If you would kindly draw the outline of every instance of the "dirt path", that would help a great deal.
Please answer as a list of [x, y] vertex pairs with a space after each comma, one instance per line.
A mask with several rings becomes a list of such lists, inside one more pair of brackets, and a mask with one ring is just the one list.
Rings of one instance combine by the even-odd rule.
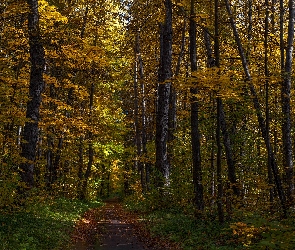
[[107, 202], [105, 206], [101, 208], [88, 211], [76, 225], [73, 236], [74, 246], [71, 250], [160, 250], [171, 249], [176, 250], [178, 247], [168, 242], [164, 242], [160, 239], [151, 237], [139, 221], [137, 215], [126, 212], [117, 200], [112, 200]]

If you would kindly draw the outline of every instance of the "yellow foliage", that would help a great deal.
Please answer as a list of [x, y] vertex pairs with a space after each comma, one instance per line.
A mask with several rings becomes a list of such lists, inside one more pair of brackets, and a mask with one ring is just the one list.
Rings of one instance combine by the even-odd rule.
[[238, 236], [238, 242], [242, 243], [244, 246], [248, 246], [251, 245], [252, 241], [266, 229], [263, 227], [257, 228], [252, 225], [249, 225], [243, 222], [237, 222], [230, 225], [231, 230], [232, 228], [233, 234]]

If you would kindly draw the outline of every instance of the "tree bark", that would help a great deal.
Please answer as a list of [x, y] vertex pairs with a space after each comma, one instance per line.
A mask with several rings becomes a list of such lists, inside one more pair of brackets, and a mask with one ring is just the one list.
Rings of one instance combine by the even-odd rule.
[[[197, 96], [198, 91], [196, 87], [190, 89], [191, 95], [191, 137], [192, 149], [193, 171], [194, 198], [195, 205], [197, 210], [202, 211], [204, 210], [203, 187], [202, 180], [201, 151], [200, 153], [200, 135], [199, 131], [198, 102]], [[191, 73], [197, 70], [196, 45], [196, 23], [194, 19], [195, 17], [194, 0], [191, 0], [190, 25], [189, 33], [190, 41], [190, 53]]]
[[[177, 113], [177, 93], [172, 83], [171, 87], [170, 96], [170, 100], [169, 119], [169, 128], [168, 133], [169, 131], [168, 137], [168, 141], [171, 142], [174, 140], [174, 134], [176, 129], [177, 123], [177, 117], [176, 119]], [[175, 71], [175, 77], [179, 76], [180, 70], [181, 62], [183, 58], [185, 50], [185, 44], [186, 38], [185, 40], [186, 24], [186, 20], [184, 20], [183, 28], [182, 30], [181, 43], [180, 52], [177, 61], [177, 63]]]
[[[225, 148], [226, 157], [228, 169], [228, 178], [231, 184], [231, 188], [236, 196], [239, 196], [240, 191], [237, 185], [236, 169], [233, 157], [232, 146], [229, 135], [225, 117], [225, 114], [221, 97], [217, 97], [217, 109], [220, 111], [217, 117], [217, 121], [222, 132], [224, 148]], [[204, 35], [205, 45], [207, 53], [207, 67], [215, 67], [213, 66], [220, 67], [220, 58], [219, 35], [219, 1], [215, 0], [215, 22], [214, 27], [215, 25], [214, 48], [214, 54], [215, 58], [213, 58], [212, 53], [212, 47], [210, 37], [207, 31], [204, 31]]]
[[[231, 166], [235, 170], [234, 166], [229, 165], [234, 162], [228, 158], [233, 156], [228, 153], [229, 151], [231, 154], [231, 148], [229, 139], [226, 127], [222, 101], [220, 97], [217, 97], [217, 123], [216, 132], [217, 154], [217, 196], [217, 200], [218, 218], [220, 223], [224, 223], [223, 201], [222, 203], [223, 196], [222, 173], [222, 149], [220, 139], [220, 132], [221, 128], [224, 133], [223, 133], [225, 148], [230, 147], [226, 151], [227, 153], [228, 171], [229, 180], [232, 181], [232, 174], [234, 174], [234, 179], [236, 174], [231, 172]], [[220, 58], [219, 35], [219, 0], [214, 0], [214, 11], [215, 17], [214, 24], [215, 28], [214, 43], [214, 48], [215, 58], [214, 63], [216, 67], [220, 68]], [[208, 62], [212, 56], [212, 55], [209, 37], [204, 41], [207, 41]], [[233, 184], [233, 189], [235, 186]]]
[[[266, 126], [267, 136], [269, 137], [270, 132], [269, 133], [270, 127], [269, 106], [269, 83], [268, 76], [269, 78], [268, 58], [268, 43], [269, 23], [269, 9], [268, 11], [269, 4], [269, 0], [265, 0], [266, 9], [265, 22], [264, 43], [264, 49], [265, 47], [264, 56], [264, 67], [266, 79], [265, 84], [265, 104], [266, 122]], [[268, 183], [270, 187], [269, 188], [269, 198], [270, 202], [273, 202], [274, 196], [274, 191], [272, 186], [273, 184], [273, 177], [271, 167], [270, 149], [268, 146], [270, 145], [267, 145], [268, 159]]]
[[222, 175], [222, 166], [221, 162], [222, 158], [222, 149], [220, 139], [220, 134], [221, 124], [220, 120], [221, 110], [221, 99], [219, 98], [217, 98], [217, 122], [216, 133], [217, 153], [217, 202], [218, 218], [220, 223], [223, 223], [224, 221], [223, 202], [222, 203], [223, 195]]
[[[147, 146], [146, 123], [146, 110], [145, 89], [144, 78], [143, 63], [141, 55], [140, 46], [140, 34], [138, 30], [137, 32], [135, 42], [135, 61], [136, 65], [135, 66], [134, 92], [135, 98], [135, 116], [137, 112], [137, 117], [134, 118], [137, 124], [136, 133], [137, 157], [140, 158], [147, 153], [147, 149], [146, 144]], [[145, 164], [142, 159], [138, 159], [138, 169], [141, 176], [141, 180], [142, 192], [145, 192], [147, 184], [146, 181], [145, 168]], [[138, 96], [138, 75], [139, 73], [139, 78], [141, 98], [141, 126], [139, 126], [139, 106], [138, 104], [140, 100]]]
[[168, 127], [169, 105], [170, 90], [171, 86], [172, 68], [171, 70], [172, 64], [172, 0], [165, 0], [165, 7], [166, 13], [165, 20], [164, 24], [160, 24], [160, 61], [158, 79], [159, 77], [158, 96], [157, 106], [156, 129], [156, 167], [160, 172], [164, 181], [159, 179], [159, 186], [163, 186], [163, 184], [169, 185], [170, 165], [169, 165], [167, 148], [168, 134]]
[[[84, 177], [83, 184], [82, 188], [81, 199], [85, 200], [87, 197], [87, 193], [88, 181], [91, 174], [91, 170], [93, 163], [94, 156], [93, 141], [92, 143], [93, 138], [93, 134], [90, 130], [89, 132], [88, 139], [89, 140], [88, 145], [88, 162]], [[90, 92], [89, 109], [89, 114], [90, 126], [92, 122], [92, 116], [94, 101], [94, 94], [95, 88], [94, 83], [92, 83], [90, 88]]]
[[33, 187], [34, 183], [34, 164], [36, 156], [36, 151], [39, 133], [38, 125], [39, 119], [39, 113], [41, 102], [41, 95], [44, 89], [44, 84], [43, 75], [45, 64], [44, 53], [44, 49], [41, 42], [39, 26], [38, 0], [27, 0], [29, 8], [28, 21], [29, 42], [30, 48], [30, 59], [31, 65], [30, 78], [29, 93], [30, 99], [27, 104], [26, 118], [28, 119], [24, 126], [23, 137], [24, 142], [22, 143], [21, 148], [22, 149], [21, 156], [25, 158], [26, 162], [20, 164], [20, 174], [22, 181], [26, 183], [27, 187], [29, 188]]
[[284, 77], [281, 90], [282, 112], [283, 117], [282, 120], [282, 130], [283, 152], [283, 165], [285, 170], [287, 186], [287, 197], [290, 202], [292, 201], [292, 197], [294, 193], [293, 166], [293, 157], [291, 127], [291, 108], [290, 103], [291, 81], [292, 74], [293, 54], [294, 32], [294, 25], [295, 11], [294, 0], [289, 0], [289, 11], [288, 34], [286, 48], [286, 57], [283, 77]]
[[137, 53], [138, 55], [137, 40], [138, 39], [136, 36], [135, 52], [135, 56], [134, 75], [134, 117], [135, 137], [135, 143], [137, 155], [135, 162], [134, 161], [135, 167], [134, 165], [135, 169], [136, 169], [140, 171], [141, 167], [141, 163], [139, 159], [141, 155], [141, 140], [139, 124], [139, 106], [138, 87], [138, 66]]

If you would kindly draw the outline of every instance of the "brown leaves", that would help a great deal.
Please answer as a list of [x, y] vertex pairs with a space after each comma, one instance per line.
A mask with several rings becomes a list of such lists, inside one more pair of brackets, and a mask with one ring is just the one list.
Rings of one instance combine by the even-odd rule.
[[[75, 246], [82, 245], [91, 245], [100, 243], [105, 245], [110, 244], [126, 244], [132, 242], [133, 247], [148, 249], [171, 249], [175, 250], [180, 249], [178, 245], [157, 237], [152, 237], [148, 230], [146, 229], [146, 225], [144, 221], [140, 219], [139, 214], [129, 212], [123, 209], [121, 204], [115, 199], [108, 201], [106, 205], [100, 209], [93, 209], [86, 212], [82, 219], [77, 222], [72, 237]], [[116, 233], [116, 242], [107, 242], [113, 240], [111, 234]], [[124, 235], [124, 238], [119, 236]]]

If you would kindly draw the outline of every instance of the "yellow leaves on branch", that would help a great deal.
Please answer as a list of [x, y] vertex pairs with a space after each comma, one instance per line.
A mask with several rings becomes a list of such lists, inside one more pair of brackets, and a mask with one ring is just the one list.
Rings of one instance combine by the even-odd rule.
[[191, 73], [191, 76], [187, 78], [184, 78], [181, 76], [173, 79], [174, 84], [175, 88], [182, 89], [198, 88], [215, 94], [218, 96], [226, 98], [238, 98], [239, 94], [242, 90], [242, 86], [244, 86], [243, 74], [237, 71], [233, 70], [226, 70], [222, 68], [213, 67], [211, 68], [205, 68]]
[[72, 107], [69, 105], [68, 105], [64, 102], [60, 100], [53, 98], [49, 97], [45, 97], [44, 95], [43, 100], [44, 104], [50, 104], [48, 103], [55, 105], [57, 110], [72, 110]]
[[84, 44], [72, 46], [73, 45], [68, 45], [62, 46], [62, 52], [63, 56], [67, 63], [68, 67], [77, 68], [81, 70], [85, 70], [93, 68], [95, 66], [96, 69], [101, 68], [108, 65], [106, 64], [108, 64], [103, 50], [98, 47], [89, 45], [85, 42], [83, 41]]
[[28, 13], [29, 9], [27, 5], [27, 2], [22, 0], [18, 0], [20, 1], [14, 1], [10, 3], [4, 3], [6, 4], [3, 6], [8, 5], [4, 9], [3, 13], [1, 13], [2, 17], [5, 19], [9, 19], [13, 18], [22, 14], [24, 14]]
[[67, 17], [64, 16], [60, 13], [58, 11], [55, 6], [49, 5], [47, 1], [45, 0], [39, 0], [38, 2], [39, 6], [38, 11], [39, 9], [40, 20], [40, 24], [45, 30], [47, 26], [48, 27], [53, 26], [56, 22], [67, 23], [68, 21]]

